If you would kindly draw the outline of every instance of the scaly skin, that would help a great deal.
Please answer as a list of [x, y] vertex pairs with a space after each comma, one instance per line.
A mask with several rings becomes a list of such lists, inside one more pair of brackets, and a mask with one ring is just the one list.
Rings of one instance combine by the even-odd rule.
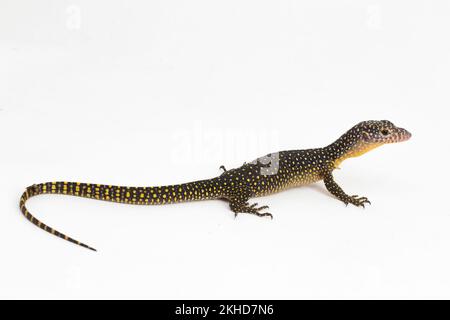
[[365, 121], [358, 124], [348, 131], [335, 142], [324, 148], [284, 151], [267, 155], [238, 168], [226, 171], [225, 167], [221, 166], [224, 171], [220, 176], [210, 179], [181, 184], [155, 187], [131, 187], [71, 182], [50, 182], [32, 185], [26, 189], [20, 200], [20, 208], [25, 217], [34, 224], [46, 231], [71, 242], [95, 251], [95, 249], [68, 236], [46, 225], [34, 217], [25, 207], [25, 203], [30, 197], [41, 194], [61, 194], [129, 204], [144, 205], [156, 205], [198, 200], [225, 199], [229, 202], [230, 208], [235, 214], [244, 213], [272, 217], [270, 213], [262, 211], [268, 208], [267, 206], [258, 207], [257, 203], [249, 204], [249, 199], [278, 192], [289, 188], [308, 184], [323, 180], [328, 191], [344, 203], [363, 207], [371, 202], [365, 197], [347, 195], [333, 179], [332, 172], [344, 160], [351, 157], [356, 157], [384, 144], [404, 141], [410, 138], [411, 134], [404, 129], [394, 126], [390, 121], [383, 121]]

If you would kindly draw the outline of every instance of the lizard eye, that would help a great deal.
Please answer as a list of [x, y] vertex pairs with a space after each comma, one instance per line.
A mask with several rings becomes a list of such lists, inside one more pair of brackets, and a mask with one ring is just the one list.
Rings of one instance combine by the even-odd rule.
[[381, 130], [381, 134], [384, 136], [388, 136], [390, 133], [390, 131], [386, 129], [382, 129], [384, 130]]

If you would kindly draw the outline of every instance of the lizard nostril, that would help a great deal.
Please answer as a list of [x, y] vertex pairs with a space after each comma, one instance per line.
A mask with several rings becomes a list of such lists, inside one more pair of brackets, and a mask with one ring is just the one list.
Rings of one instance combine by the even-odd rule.
[[411, 138], [412, 134], [408, 131], [405, 129], [403, 129], [404, 131], [403, 135], [405, 140], [409, 140]]

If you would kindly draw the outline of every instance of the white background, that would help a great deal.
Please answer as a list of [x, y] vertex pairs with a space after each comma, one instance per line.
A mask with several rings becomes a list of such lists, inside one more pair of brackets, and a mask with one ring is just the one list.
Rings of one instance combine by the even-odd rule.
[[[448, 40], [450, 5], [448, 1], [234, 1], [0, 1], [0, 298], [289, 298], [450, 298], [450, 216], [448, 208], [448, 117], [450, 77], [450, 45]], [[100, 250], [96, 254], [39, 230], [21, 215], [18, 205], [20, 195], [29, 184], [59, 180], [141, 186], [180, 183], [219, 175], [221, 165], [231, 168], [272, 151], [323, 146], [329, 144], [357, 122], [371, 119], [388, 119], [412, 132], [413, 138], [407, 143], [385, 146], [361, 157], [344, 162], [335, 177], [347, 193], [368, 196], [373, 205], [367, 208], [346, 207], [327, 193], [322, 182], [257, 200], [270, 206], [274, 221], [244, 214], [235, 219], [226, 202], [212, 201], [153, 207], [130, 206], [70, 197], [45, 195], [29, 200], [28, 207], [40, 220]]]

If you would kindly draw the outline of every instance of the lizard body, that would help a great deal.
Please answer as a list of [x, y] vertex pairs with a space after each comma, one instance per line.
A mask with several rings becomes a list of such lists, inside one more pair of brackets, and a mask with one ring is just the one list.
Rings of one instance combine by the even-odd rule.
[[382, 121], [364, 121], [353, 127], [333, 143], [323, 148], [282, 151], [264, 156], [242, 166], [228, 171], [222, 166], [223, 172], [220, 176], [209, 179], [173, 185], [150, 187], [132, 187], [72, 182], [51, 182], [36, 184], [27, 188], [20, 198], [20, 208], [23, 214], [28, 220], [42, 229], [59, 237], [81, 246], [95, 251], [95, 249], [68, 236], [48, 226], [33, 216], [24, 205], [30, 197], [42, 194], [60, 194], [128, 204], [143, 205], [156, 205], [198, 200], [225, 199], [229, 202], [230, 208], [235, 214], [242, 213], [248, 213], [263, 217], [267, 216], [273, 218], [269, 212], [261, 212], [269, 207], [248, 203], [249, 199], [274, 193], [290, 188], [308, 184], [323, 180], [328, 191], [344, 203], [362, 207], [370, 201], [366, 197], [348, 196], [334, 180], [332, 173], [345, 159], [359, 156], [383, 144], [401, 142], [409, 139], [411, 135], [407, 130], [397, 127], [387, 120]]

